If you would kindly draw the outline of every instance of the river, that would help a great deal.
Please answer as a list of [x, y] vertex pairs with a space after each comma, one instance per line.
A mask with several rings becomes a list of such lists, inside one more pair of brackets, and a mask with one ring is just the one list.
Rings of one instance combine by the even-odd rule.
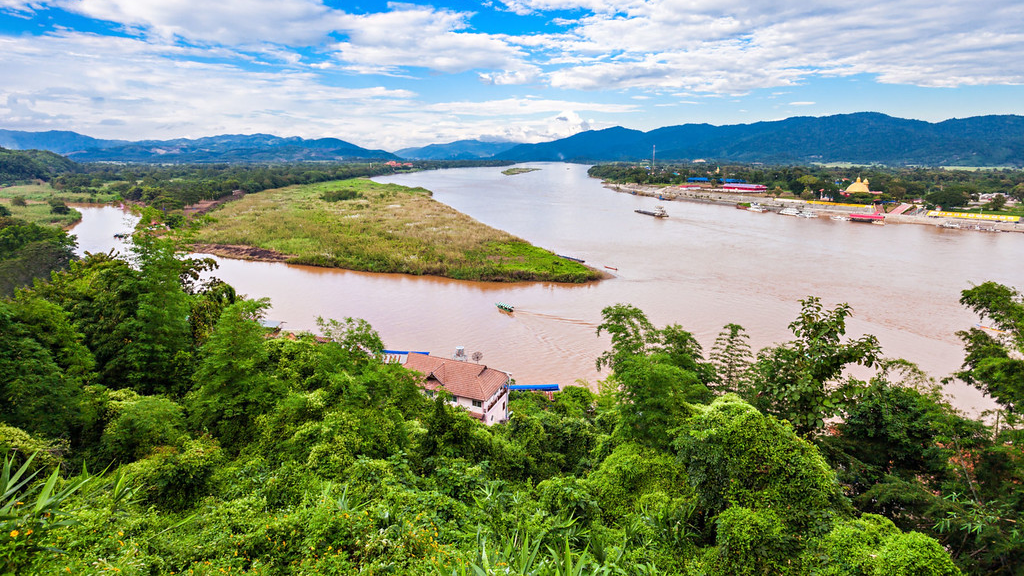
[[[848, 302], [855, 313], [848, 323], [848, 337], [876, 334], [886, 355], [912, 360], [938, 379], [959, 368], [963, 350], [954, 332], [971, 327], [979, 319], [958, 304], [960, 291], [987, 279], [1024, 288], [1024, 235], [989, 234], [907, 224], [882, 226], [754, 213], [719, 205], [661, 201], [671, 217], [661, 220], [632, 212], [660, 204], [656, 199], [614, 192], [587, 176], [587, 166], [555, 163], [527, 164], [541, 170], [510, 176], [501, 174], [502, 168], [476, 168], [418, 172], [374, 179], [433, 190], [434, 198], [486, 223], [558, 253], [579, 257], [598, 269], [615, 268], [612, 279], [580, 286], [540, 283], [494, 284], [389, 274], [372, 274], [301, 266], [220, 259], [217, 275], [250, 297], [269, 297], [273, 304], [268, 316], [292, 330], [315, 330], [315, 318], [359, 317], [371, 322], [389, 348], [429, 351], [436, 355], [450, 355], [458, 345], [483, 354], [482, 363], [510, 372], [520, 384], [595, 382], [607, 374], [596, 372], [594, 361], [608, 346], [608, 338], [594, 335], [604, 306], [628, 302], [645, 311], [657, 327], [676, 322], [693, 333], [708, 351], [725, 323], [744, 325], [754, 349], [791, 338], [787, 326], [799, 313], [801, 297], [819, 295], [827, 306]], [[79, 236], [80, 251], [106, 251], [115, 246], [111, 234], [132, 225], [117, 208], [79, 208], [86, 217], [73, 232]], [[993, 405], [974, 388], [952, 383], [948, 389], [958, 407], [974, 412]], [[512, 316], [498, 311], [493, 304], [500, 300], [517, 306]]]

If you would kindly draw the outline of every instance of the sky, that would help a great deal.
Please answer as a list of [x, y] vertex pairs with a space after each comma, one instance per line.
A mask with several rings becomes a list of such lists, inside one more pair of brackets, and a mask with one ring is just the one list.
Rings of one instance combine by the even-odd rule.
[[390, 150], [465, 139], [526, 142], [548, 141], [586, 130], [620, 126], [641, 130], [690, 123], [730, 124], [869, 111], [934, 122], [984, 114], [1024, 114], [1024, 4], [1018, 0], [869, 0], [752, 2], [748, 0], [441, 0], [431, 3], [363, 0], [0, 0], [0, 128], [31, 131], [70, 130], [95, 137], [134, 140], [259, 133], [310, 138], [335, 137], [363, 147]]

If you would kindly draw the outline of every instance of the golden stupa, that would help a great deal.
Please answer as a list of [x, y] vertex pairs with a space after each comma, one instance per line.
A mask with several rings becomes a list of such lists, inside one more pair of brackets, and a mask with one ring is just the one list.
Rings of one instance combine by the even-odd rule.
[[862, 181], [860, 177], [857, 177], [856, 181], [848, 186], [848, 188], [844, 191], [847, 193], [851, 193], [866, 192], [870, 193], [869, 182], [866, 178]]

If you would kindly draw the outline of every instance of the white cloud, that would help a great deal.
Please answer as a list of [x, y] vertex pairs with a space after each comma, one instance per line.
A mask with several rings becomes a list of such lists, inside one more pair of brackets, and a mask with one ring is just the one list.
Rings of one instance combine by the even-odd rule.
[[53, 0], [55, 4], [67, 10], [89, 17], [140, 29], [163, 38], [179, 37], [190, 41], [223, 45], [256, 44], [267, 42], [294, 45], [318, 45], [335, 26], [335, 22], [341, 13], [324, 6], [320, 0], [219, 0], [213, 1], [179, 0], [146, 1], [134, 0]]
[[815, 105], [816, 103], [817, 102], [809, 101], [795, 101], [788, 104], [791, 106], [806, 106]]
[[768, 5], [730, 0], [639, 0], [604, 3], [564, 0], [519, 0], [507, 4], [530, 11], [575, 9], [585, 11], [564, 34], [531, 39], [543, 41], [551, 64], [568, 64], [549, 73], [552, 86], [587, 90], [679, 88], [718, 93], [742, 93], [752, 89], [793, 85], [812, 75], [874, 74], [883, 82], [936, 86], [1024, 83], [1024, 62], [1018, 57], [1024, 48], [1024, 35], [1018, 29], [1024, 18], [1024, 5], [1009, 0], [953, 1], [938, 5], [920, 0], [898, 0], [870, 5], [848, 1], [825, 5], [788, 0]]
[[[408, 108], [415, 93], [376, 86], [361, 88], [326, 87], [315, 74], [304, 72], [251, 72], [235, 66], [175, 59], [187, 50], [171, 45], [156, 45], [132, 39], [70, 33], [42, 37], [0, 37], [0, 53], [4, 54], [5, 81], [0, 87], [0, 116], [9, 128], [40, 130], [66, 127], [71, 119], [78, 130], [97, 136], [126, 137], [130, 139], [211, 135], [226, 132], [269, 132], [284, 135], [347, 137], [360, 120], [370, 123], [375, 115]], [[118, 125], [119, 119], [130, 123], [128, 129]], [[360, 135], [370, 134], [369, 125]]]
[[536, 74], [535, 68], [524, 63], [527, 53], [496, 35], [465, 32], [471, 14], [418, 6], [393, 4], [388, 12], [359, 15], [346, 15], [340, 20], [338, 30], [347, 33], [348, 39], [332, 46], [337, 58], [362, 72], [389, 72], [408, 67], [422, 67], [449, 73], [456, 73], [477, 69], [501, 70], [505, 72], [492, 76], [493, 83], [517, 83], [531, 80]]
[[533, 98], [509, 98], [505, 99], [473, 102], [474, 101], [456, 101], [433, 104], [426, 107], [427, 110], [452, 113], [469, 116], [506, 116], [510, 117], [541, 114], [568, 110], [584, 110], [593, 112], [614, 113], [627, 113], [636, 111], [638, 106], [627, 104], [610, 104], [579, 102]]

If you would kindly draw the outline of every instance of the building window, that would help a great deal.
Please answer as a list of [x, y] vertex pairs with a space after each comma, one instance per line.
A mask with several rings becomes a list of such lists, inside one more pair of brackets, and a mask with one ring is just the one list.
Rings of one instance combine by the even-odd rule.
[[478, 400], [472, 400], [472, 406], [477, 408], [481, 408], [482, 406], [482, 401]]
[[425, 391], [427, 397], [432, 398], [436, 395], [435, 394], [434, 391], [428, 390]]

